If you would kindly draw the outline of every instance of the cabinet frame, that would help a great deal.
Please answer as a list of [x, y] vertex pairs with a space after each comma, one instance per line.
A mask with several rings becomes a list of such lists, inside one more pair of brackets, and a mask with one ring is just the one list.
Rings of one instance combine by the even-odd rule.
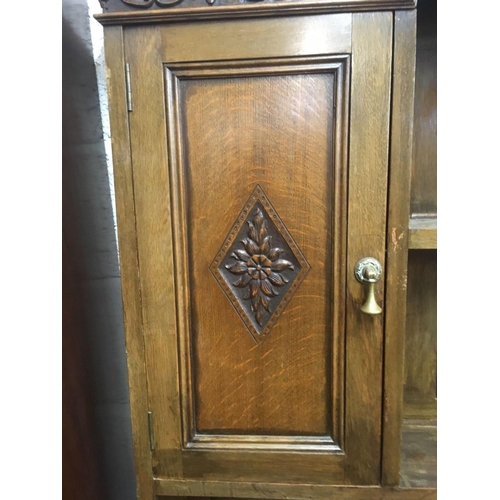
[[[113, 141], [114, 180], [116, 189], [121, 195], [116, 198], [125, 329], [137, 489], [137, 499], [150, 499], [157, 495], [280, 498], [285, 494], [289, 498], [307, 497], [322, 498], [391, 498], [412, 499], [435, 498], [435, 489], [398, 489], [399, 477], [404, 370], [404, 341], [406, 310], [406, 285], [409, 230], [410, 173], [411, 169], [415, 56], [416, 10], [396, 10], [393, 14], [393, 68], [397, 65], [399, 71], [393, 71], [389, 163], [387, 250], [385, 266], [386, 305], [385, 318], [382, 442], [380, 487], [356, 487], [346, 486], [250, 483], [154, 479], [148, 418], [147, 383], [142, 326], [140, 285], [138, 271], [134, 197], [130, 145], [129, 119], [126, 102], [127, 95], [122, 24], [179, 20], [191, 15], [188, 8], [176, 11], [133, 12], [95, 16], [105, 25], [105, 52], [108, 77], [109, 110]], [[218, 10], [218, 18], [240, 16], [269, 15], [271, 5], [248, 5], [237, 14], [235, 9]], [[414, 2], [385, 2], [377, 2], [379, 9], [388, 10], [392, 5], [413, 8]], [[344, 7], [333, 8], [330, 1], [328, 12], [341, 10], [354, 12], [352, 2], [344, 2]], [[215, 16], [199, 9], [198, 16]], [[308, 4], [297, 9], [311, 11], [312, 7]], [[274, 10], [278, 16], [284, 6]], [[364, 2], [365, 10], [368, 10], [368, 2]]]

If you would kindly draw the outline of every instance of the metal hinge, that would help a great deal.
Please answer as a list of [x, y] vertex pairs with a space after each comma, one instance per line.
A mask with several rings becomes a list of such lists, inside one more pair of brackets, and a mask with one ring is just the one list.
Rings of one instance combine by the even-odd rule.
[[129, 63], [125, 63], [125, 72], [126, 88], [127, 110], [129, 112], [133, 111], [132, 98], [131, 86], [130, 77], [130, 68]]
[[155, 445], [154, 431], [153, 422], [153, 413], [150, 411], [148, 411], [148, 423], [149, 431], [150, 449], [154, 451]]

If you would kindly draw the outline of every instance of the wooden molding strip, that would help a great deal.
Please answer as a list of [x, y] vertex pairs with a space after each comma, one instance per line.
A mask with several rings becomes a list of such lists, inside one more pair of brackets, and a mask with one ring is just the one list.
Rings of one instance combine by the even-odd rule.
[[181, 496], [196, 496], [246, 498], [286, 499], [291, 500], [295, 499], [336, 500], [437, 500], [437, 489], [420, 488], [416, 489], [349, 486], [341, 486], [310, 484], [267, 483], [233, 482], [154, 478], [154, 491], [156, 495]]
[[397, 11], [394, 16], [394, 69], [392, 87], [392, 106], [389, 190], [387, 240], [385, 318], [384, 371], [383, 443], [381, 484], [385, 486], [398, 486], [399, 482], [403, 388], [404, 374], [404, 353], [407, 289], [408, 230], [407, 226], [410, 209], [410, 178], [412, 155], [412, 141], [415, 70], [416, 11]]
[[125, 24], [142, 24], [168, 22], [210, 20], [286, 15], [309, 14], [317, 14], [341, 12], [349, 12], [412, 9], [416, 8], [416, 0], [296, 0], [284, 2], [233, 4], [220, 6], [184, 7], [178, 7], [149, 10], [130, 10], [118, 12], [98, 14], [94, 16], [102, 25]]
[[411, 218], [409, 222], [409, 249], [437, 249], [437, 218], [433, 217], [427, 217], [423, 218]]

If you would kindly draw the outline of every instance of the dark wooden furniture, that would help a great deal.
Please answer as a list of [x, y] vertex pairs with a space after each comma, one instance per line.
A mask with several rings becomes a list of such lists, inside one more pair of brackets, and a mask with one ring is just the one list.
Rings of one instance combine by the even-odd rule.
[[[239, 2], [109, 0], [99, 18], [104, 25], [118, 220], [133, 427], [139, 499], [150, 499], [156, 495], [273, 498], [418, 499], [435, 497], [435, 489], [399, 488], [403, 405], [404, 353], [414, 87], [416, 15], [413, 0]], [[355, 273], [359, 259], [376, 258], [384, 270], [379, 281], [375, 262]], [[361, 309], [368, 297], [382, 306], [382, 314], [366, 314]]]

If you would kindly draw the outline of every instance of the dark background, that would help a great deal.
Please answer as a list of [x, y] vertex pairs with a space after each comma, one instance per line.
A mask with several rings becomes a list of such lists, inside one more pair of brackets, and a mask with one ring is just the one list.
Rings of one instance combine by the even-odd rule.
[[63, 259], [63, 497], [67, 500], [135, 500], [135, 485], [122, 311], [120, 276], [111, 198], [104, 145], [96, 74], [90, 34], [87, 0], [63, 0], [62, 49], [62, 100]]

